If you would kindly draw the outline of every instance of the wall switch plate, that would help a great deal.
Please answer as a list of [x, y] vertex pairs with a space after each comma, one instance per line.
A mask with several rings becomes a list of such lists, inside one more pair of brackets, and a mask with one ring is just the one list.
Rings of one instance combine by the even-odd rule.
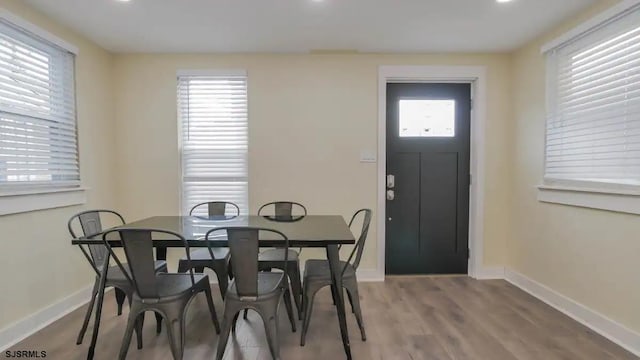
[[377, 161], [377, 156], [375, 151], [367, 150], [362, 150], [360, 156], [360, 162], [363, 163], [376, 163]]

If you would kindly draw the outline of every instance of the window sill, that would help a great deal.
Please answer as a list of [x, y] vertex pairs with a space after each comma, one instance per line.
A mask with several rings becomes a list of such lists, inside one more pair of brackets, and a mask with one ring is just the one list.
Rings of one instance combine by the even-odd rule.
[[560, 186], [539, 185], [538, 188], [538, 201], [548, 203], [552, 203], [618, 212], [634, 214], [640, 214], [640, 192], [631, 190], [611, 190], [595, 189]]
[[63, 189], [41, 189], [23, 190], [11, 192], [0, 192], [0, 215], [7, 215], [69, 206], [78, 205], [86, 203], [86, 188], [65, 188]]

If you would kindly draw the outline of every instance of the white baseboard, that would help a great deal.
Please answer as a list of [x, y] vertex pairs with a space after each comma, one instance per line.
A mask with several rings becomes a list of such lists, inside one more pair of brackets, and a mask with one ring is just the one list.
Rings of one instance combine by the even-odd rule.
[[384, 273], [382, 273], [376, 269], [358, 269], [357, 272], [357, 278], [359, 282], [384, 282], [385, 277]]
[[554, 290], [527, 277], [513, 270], [506, 269], [505, 274], [505, 279], [509, 282], [579, 322], [630, 352], [637, 356], [640, 356], [640, 334], [597, 312], [559, 293]]
[[[495, 266], [497, 267], [483, 267], [472, 274], [469, 274], [471, 277], [479, 280], [500, 279], [505, 279], [505, 267]], [[357, 272], [358, 281], [367, 282], [384, 282], [385, 278], [384, 270], [383, 272], [378, 269], [359, 269]]]
[[14, 323], [7, 326], [0, 330], [0, 353], [16, 344], [59, 319], [87, 303], [91, 297], [92, 284], [64, 298], [59, 301], [44, 308]]
[[471, 278], [472, 277], [479, 280], [502, 279], [506, 278], [505, 277], [505, 267], [495, 266], [493, 267], [481, 267], [473, 274], [471, 274]]

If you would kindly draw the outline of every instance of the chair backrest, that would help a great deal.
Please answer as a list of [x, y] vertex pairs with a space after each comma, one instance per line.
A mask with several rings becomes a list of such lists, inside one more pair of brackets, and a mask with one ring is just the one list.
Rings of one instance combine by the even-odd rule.
[[[226, 232], [228, 244], [231, 256], [231, 264], [235, 283], [238, 294], [241, 299], [254, 300], [258, 295], [258, 257], [261, 237], [267, 234], [275, 235], [276, 239], [271, 236], [268, 240], [282, 240], [268, 246], [284, 249], [285, 256], [283, 260], [283, 268], [286, 276], [288, 276], [286, 269], [287, 268], [289, 240], [286, 235], [276, 230], [266, 228], [252, 227], [223, 227], [210, 230], [206, 235], [206, 240], [208, 240], [218, 232]], [[211, 253], [211, 243], [207, 242]]]
[[[195, 283], [191, 264], [189, 245], [185, 238], [178, 234], [170, 231], [155, 229], [125, 228], [121, 227], [104, 233], [102, 238], [105, 245], [116, 262], [139, 296], [144, 299], [155, 299], [160, 298], [155, 267], [155, 263], [153, 247], [153, 238], [160, 236], [166, 240], [167, 235], [183, 242], [189, 264], [189, 271], [193, 285]], [[123, 246], [128, 266], [125, 267], [112, 250], [109, 241], [120, 240]], [[117, 234], [117, 239], [112, 238]]]
[[[349, 223], [350, 229], [355, 223], [356, 225], [356, 220], [359, 216], [362, 217], [362, 226], [354, 248], [349, 258], [348, 262], [356, 269], [357, 269], [361, 260], [365, 244], [369, 229], [372, 213], [371, 209], [360, 209], [353, 215]], [[351, 261], [355, 254], [355, 258], [351, 264]]]
[[[275, 215], [276, 218], [285, 219], [291, 219], [294, 215], [298, 215], [307, 216], [307, 210], [305, 206], [299, 203], [290, 201], [277, 201], [273, 202], [267, 203], [261, 206], [258, 211], [258, 215]], [[273, 211], [269, 210], [273, 207]]]
[[234, 203], [230, 202], [222, 201], [212, 201], [198, 204], [192, 207], [189, 213], [190, 216], [197, 212], [202, 208], [207, 207], [207, 216], [219, 216], [230, 215], [235, 217], [240, 215], [240, 210], [239, 206]]
[[[68, 220], [68, 229], [72, 238], [89, 237], [99, 234], [103, 231], [102, 216], [108, 216], [113, 217], [117, 225], [125, 224], [124, 218], [118, 213], [112, 210], [101, 209], [91, 210], [81, 212], [74, 215]], [[95, 245], [88, 245], [89, 255], [82, 245], [80, 247], [88, 261], [89, 261], [96, 272], [99, 272], [102, 267], [108, 264], [109, 253], [106, 247], [102, 245], [97, 244]]]

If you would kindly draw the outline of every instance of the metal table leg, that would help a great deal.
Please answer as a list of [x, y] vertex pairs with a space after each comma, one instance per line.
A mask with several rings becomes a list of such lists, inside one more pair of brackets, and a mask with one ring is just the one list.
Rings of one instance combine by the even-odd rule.
[[348, 360], [352, 359], [346, 319], [344, 298], [344, 294], [342, 284], [342, 279], [341, 275], [342, 271], [340, 264], [338, 245], [327, 245], [327, 255], [330, 266], [332, 281], [332, 286], [334, 289], [340, 329], [344, 348]]
[[166, 260], [167, 258], [167, 248], [165, 247], [156, 247], [156, 260]]
[[108, 265], [103, 267], [100, 276], [98, 288], [98, 292], [96, 301], [97, 303], [95, 315], [94, 326], [90, 347], [87, 356], [87, 360], [92, 360], [94, 356], [95, 347], [97, 340], [99, 329], [102, 307], [104, 298], [106, 278], [107, 279]]

